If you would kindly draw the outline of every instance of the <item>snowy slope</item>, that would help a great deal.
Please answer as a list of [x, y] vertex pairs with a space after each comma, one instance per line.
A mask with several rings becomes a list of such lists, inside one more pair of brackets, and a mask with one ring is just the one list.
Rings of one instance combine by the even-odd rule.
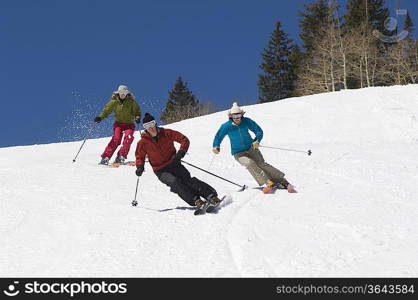
[[[247, 116], [257, 121], [265, 131], [263, 145], [313, 151], [312, 157], [300, 153], [261, 148], [266, 161], [282, 170], [300, 192], [294, 195], [280, 190], [275, 195], [263, 195], [259, 190], [251, 189], [238, 193], [235, 186], [188, 166], [191, 174], [213, 185], [221, 193], [231, 193], [234, 200], [216, 215], [194, 216], [193, 211], [154, 176], [149, 165], [140, 180], [138, 195], [139, 206], [135, 208], [130, 205], [135, 193], [136, 178], [133, 167], [107, 168], [96, 165], [109, 138], [87, 141], [75, 164], [71, 162], [82, 142], [0, 148], [0, 277], [30, 276], [35, 277], [288, 277], [377, 277], [418, 276], [418, 112], [418, 85], [345, 91], [290, 99], [277, 102], [246, 107]], [[177, 123], [169, 126], [186, 134], [191, 139], [191, 147], [185, 160], [238, 183], [255, 186], [255, 180], [231, 157], [228, 137], [223, 142], [220, 155], [214, 156], [211, 151], [212, 139], [220, 124], [226, 120], [225, 111]], [[133, 160], [135, 145], [128, 156]]]

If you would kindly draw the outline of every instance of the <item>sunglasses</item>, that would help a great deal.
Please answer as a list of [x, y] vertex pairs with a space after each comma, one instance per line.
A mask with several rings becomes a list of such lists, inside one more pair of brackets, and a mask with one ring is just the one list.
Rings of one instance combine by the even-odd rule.
[[144, 129], [147, 129], [145, 130], [152, 128], [156, 126], [156, 121], [154, 120], [151, 121], [143, 124]]
[[240, 113], [236, 114], [232, 114], [231, 117], [236, 119], [237, 118], [241, 118], [242, 116], [242, 114]]

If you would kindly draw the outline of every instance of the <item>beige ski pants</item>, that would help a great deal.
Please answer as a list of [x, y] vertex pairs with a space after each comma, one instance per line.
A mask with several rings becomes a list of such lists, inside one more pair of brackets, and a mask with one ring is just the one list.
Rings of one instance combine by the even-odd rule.
[[271, 164], [266, 163], [260, 151], [257, 149], [250, 148], [249, 150], [237, 153], [234, 157], [239, 163], [247, 168], [247, 169], [257, 182], [259, 186], [261, 186], [266, 183], [270, 180], [274, 182], [280, 182], [284, 178], [285, 174], [279, 170], [270, 165]]

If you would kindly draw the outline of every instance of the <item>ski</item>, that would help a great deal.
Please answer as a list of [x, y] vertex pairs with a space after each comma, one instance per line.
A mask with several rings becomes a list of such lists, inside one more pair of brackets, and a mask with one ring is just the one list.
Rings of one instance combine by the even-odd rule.
[[264, 187], [260, 188], [264, 194], [274, 194], [278, 189], [282, 189], [286, 190], [290, 193], [297, 193], [297, 192], [294, 186], [289, 184], [287, 188], [283, 186], [280, 184], [269, 187]]
[[135, 161], [126, 161], [128, 162], [120, 163], [114, 163], [110, 164], [114, 167], [125, 166], [135, 166]]
[[135, 161], [128, 161], [124, 163], [111, 163], [107, 165], [101, 164], [99, 164], [99, 165], [107, 167], [117, 168], [121, 166], [135, 166]]

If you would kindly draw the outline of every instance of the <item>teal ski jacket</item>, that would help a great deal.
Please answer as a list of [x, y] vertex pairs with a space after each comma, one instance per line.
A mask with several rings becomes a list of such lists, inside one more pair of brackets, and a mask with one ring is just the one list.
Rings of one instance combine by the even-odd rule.
[[[256, 141], [261, 142], [263, 136], [263, 132], [260, 126], [256, 122], [251, 119], [246, 117], [242, 117], [239, 125], [235, 124], [231, 119], [223, 124], [221, 126], [217, 132], [213, 141], [213, 147], [220, 147], [221, 144], [225, 136], [228, 135], [231, 145], [231, 154], [234, 155], [240, 152], [247, 151], [252, 145], [252, 143]], [[255, 138], [252, 138], [249, 131], [251, 131], [255, 134]]]

